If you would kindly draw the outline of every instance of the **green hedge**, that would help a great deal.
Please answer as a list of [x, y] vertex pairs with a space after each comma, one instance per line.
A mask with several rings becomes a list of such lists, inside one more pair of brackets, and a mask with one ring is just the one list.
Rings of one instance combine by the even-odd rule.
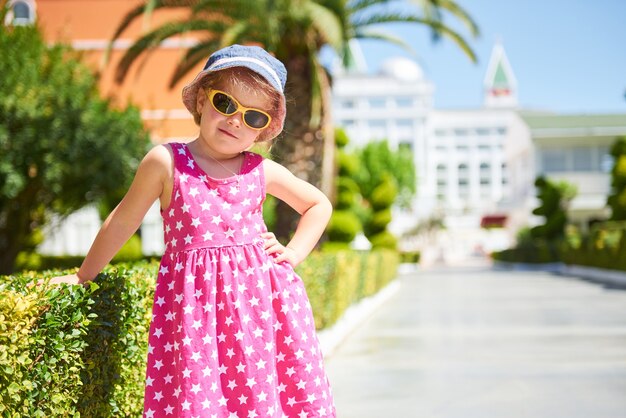
[[562, 258], [564, 263], [607, 269], [626, 271], [626, 222], [603, 222], [595, 224], [591, 229], [588, 235], [581, 235], [575, 228], [569, 228], [566, 233], [566, 242], [562, 250]]
[[612, 270], [626, 271], [626, 222], [600, 222], [593, 225], [588, 234], [582, 235], [576, 227], [570, 225], [566, 229], [565, 238], [561, 241], [550, 242], [538, 239], [524, 240], [515, 248], [493, 253], [493, 260], [520, 263], [539, 263], [562, 262], [566, 264], [594, 267]]
[[515, 263], [522, 263], [537, 264], [561, 262], [561, 247], [562, 243], [558, 241], [556, 242], [547, 241], [542, 239], [531, 239], [533, 240], [521, 242], [517, 247], [500, 251], [494, 252], [490, 255], [494, 260], [499, 261]]
[[0, 284], [0, 415], [4, 417], [44, 417], [77, 416], [76, 400], [81, 394], [82, 386], [80, 372], [84, 369], [82, 356], [87, 346], [87, 334], [89, 326], [94, 317], [90, 310], [92, 303], [90, 295], [97, 286], [85, 287], [58, 287], [46, 290], [41, 287], [28, 288], [27, 284], [32, 281], [33, 276], [25, 276], [4, 278]]
[[391, 281], [395, 277], [400, 256], [394, 251], [386, 250], [379, 250], [368, 252], [343, 251], [339, 250], [332, 252], [313, 253], [297, 269], [305, 284], [313, 310], [317, 329], [327, 328], [335, 323], [349, 305], [361, 299], [374, 294]]
[[[0, 417], [106, 417], [119, 416], [140, 417], [142, 410], [147, 339], [157, 262], [140, 262], [110, 267], [88, 286], [28, 286], [35, 280], [68, 272], [52, 271], [0, 277]], [[398, 260], [397, 252], [380, 250], [368, 253], [345, 251], [314, 253], [297, 269], [306, 285], [318, 329], [331, 326], [351, 303], [375, 293], [395, 277]]]

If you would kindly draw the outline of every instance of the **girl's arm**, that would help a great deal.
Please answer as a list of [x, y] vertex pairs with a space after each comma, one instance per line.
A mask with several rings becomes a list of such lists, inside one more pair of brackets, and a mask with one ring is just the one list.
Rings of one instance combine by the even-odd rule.
[[139, 227], [146, 213], [156, 199], [162, 195], [165, 183], [170, 175], [171, 157], [167, 149], [161, 145], [148, 152], [140, 164], [130, 188], [123, 199], [107, 218], [104, 222], [80, 268], [77, 274], [53, 278], [50, 283], [64, 283], [79, 284], [94, 279], [125, 243]]
[[286, 246], [282, 246], [275, 238], [273, 234], [269, 233], [263, 236], [266, 240], [265, 246], [268, 253], [274, 255], [276, 262], [288, 261], [294, 267], [304, 260], [308, 254], [312, 251], [325, 229], [332, 213], [332, 205], [326, 196], [318, 189], [305, 181], [298, 178], [284, 167], [266, 158], [264, 162], [264, 167], [266, 186], [266, 192], [285, 202], [300, 214], [301, 218], [292, 239]]

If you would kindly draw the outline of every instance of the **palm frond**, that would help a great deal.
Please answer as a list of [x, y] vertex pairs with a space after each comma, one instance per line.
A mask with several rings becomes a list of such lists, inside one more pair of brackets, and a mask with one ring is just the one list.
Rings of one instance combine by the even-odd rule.
[[[455, 1], [447, 0], [412, 0], [412, 3], [422, 4], [425, 2], [433, 5], [431, 6], [440, 10], [442, 9], [447, 11], [461, 22], [470, 32], [472, 36], [476, 37], [480, 35], [479, 27], [466, 10], [459, 5]], [[443, 22], [443, 18], [441, 14], [439, 14], [440, 19], [433, 19], [438, 21]], [[428, 15], [424, 16], [428, 18]]]
[[446, 37], [453, 41], [470, 59], [473, 63], [477, 63], [477, 57], [475, 53], [464, 38], [464, 37], [454, 30], [443, 24], [438, 22], [427, 21], [417, 18], [405, 20], [408, 22], [420, 23], [428, 26], [432, 28], [438, 32], [441, 36]]
[[191, 10], [194, 15], [201, 13], [210, 13], [230, 19], [237, 20], [254, 17], [255, 15], [259, 16], [263, 16], [266, 11], [265, 5], [266, 1], [252, 0], [200, 0], [193, 6]]
[[173, 88], [176, 84], [192, 70], [196, 67], [197, 64], [207, 59], [210, 55], [222, 46], [218, 38], [203, 41], [188, 49], [185, 55], [178, 63], [170, 80], [169, 89]]
[[249, 31], [249, 25], [247, 21], [243, 20], [239, 20], [233, 24], [228, 27], [220, 36], [221, 40], [221, 46], [225, 46], [237, 43], [240, 39], [245, 38], [245, 33]]
[[196, 19], [197, 20], [181, 21], [166, 23], [138, 39], [126, 52], [120, 61], [116, 70], [115, 80], [119, 83], [123, 81], [127, 74], [131, 66], [141, 54], [157, 48], [161, 42], [174, 36], [196, 31], [206, 31], [219, 33], [223, 31], [225, 26], [223, 22], [214, 22]]
[[391, 3], [402, 3], [394, 0], [354, 0], [347, 3], [346, 7], [351, 13], [355, 13], [369, 8], [373, 6], [388, 5]]
[[[363, 15], [358, 15], [354, 16], [351, 22], [355, 28], [359, 28], [372, 25], [377, 25], [391, 23], [414, 22], [429, 25], [431, 22], [441, 26], [441, 23], [423, 18], [412, 13], [404, 12], [380, 12], [382, 13]], [[416, 22], [417, 18], [421, 20], [420, 22]]]
[[[343, 26], [337, 15], [327, 8], [313, 1], [308, 1], [303, 6], [306, 10], [312, 22], [312, 25], [324, 42], [328, 44], [337, 51], [341, 50], [343, 44], [348, 40], [344, 38]], [[314, 50], [318, 49], [317, 44]]]
[[148, 19], [156, 9], [184, 7], [188, 5], [189, 0], [148, 0], [147, 2], [132, 9], [125, 15], [112, 36], [105, 52], [104, 57], [105, 62], [109, 61], [112, 48], [114, 43], [129, 26], [138, 18], [142, 16], [148, 16]]
[[414, 53], [413, 48], [403, 39], [397, 36], [390, 33], [380, 31], [368, 28], [365, 28], [355, 32], [354, 37], [356, 39], [360, 39], [377, 40], [386, 42], [400, 47], [406, 50], [407, 52]]
[[189, 0], [150, 0], [145, 3], [130, 10], [123, 18], [111, 38], [111, 42], [115, 41], [133, 22], [134, 20], [143, 15], [151, 15], [155, 10], [165, 8], [176, 8], [188, 6]]
[[431, 20], [410, 14], [404, 13], [379, 13], [379, 14], [358, 18], [352, 22], [356, 32], [368, 26], [389, 23], [416, 23], [431, 28], [438, 36], [450, 38], [468, 57], [472, 62], [476, 62], [477, 58], [474, 52], [465, 39], [457, 32], [443, 23], [435, 20]]

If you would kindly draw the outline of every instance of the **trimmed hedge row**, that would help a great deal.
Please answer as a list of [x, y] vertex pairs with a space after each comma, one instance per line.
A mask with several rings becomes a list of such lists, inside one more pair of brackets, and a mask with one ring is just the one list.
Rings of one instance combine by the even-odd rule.
[[[31, 286], [40, 277], [51, 277], [65, 272], [52, 271], [0, 277], [0, 416], [16, 418], [25, 417], [98, 417], [121, 416], [140, 417], [142, 411], [147, 340], [157, 263], [141, 262], [110, 267], [88, 286]], [[396, 252], [381, 250], [367, 253], [344, 251], [312, 254], [297, 270], [304, 280], [314, 312], [317, 328], [331, 326], [349, 305], [361, 298], [372, 295], [395, 277], [399, 258]]]
[[562, 262], [566, 264], [593, 267], [605, 269], [626, 271], [626, 221], [613, 221], [609, 222], [600, 222], [593, 225], [588, 234], [584, 235], [575, 227], [570, 225], [566, 229], [565, 239], [551, 242], [539, 239], [524, 240], [515, 248], [493, 253], [492, 258], [497, 261], [517, 263], [545, 263]]
[[602, 222], [594, 225], [591, 229], [588, 235], [584, 236], [574, 229], [570, 229], [566, 235], [567, 240], [562, 250], [562, 261], [567, 264], [586, 266], [606, 269], [626, 271], [626, 222]]
[[535, 264], [552, 263], [561, 261], [561, 242], [551, 242], [544, 239], [533, 239], [521, 242], [517, 247], [494, 252], [490, 255], [494, 260], [513, 263], [524, 263]]
[[394, 251], [381, 249], [369, 252], [342, 251], [313, 253], [297, 269], [298, 274], [303, 278], [312, 307], [317, 329], [326, 328], [334, 324], [349, 306], [360, 299], [373, 295], [381, 289], [395, 277], [400, 256]]

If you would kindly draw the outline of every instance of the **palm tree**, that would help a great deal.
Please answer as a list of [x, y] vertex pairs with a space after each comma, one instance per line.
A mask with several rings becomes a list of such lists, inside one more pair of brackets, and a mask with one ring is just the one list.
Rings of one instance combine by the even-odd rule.
[[[444, 37], [451, 39], [473, 62], [477, 59], [464, 37], [444, 23], [444, 14], [450, 14], [468, 28], [472, 36], [478, 36], [478, 27], [466, 12], [452, 0], [352, 0], [146, 0], [146, 2], [132, 10], [125, 16], [114, 34], [112, 41], [118, 38], [133, 21], [141, 16], [148, 16], [157, 9], [185, 8], [190, 12], [186, 18], [165, 23], [144, 34], [126, 51], [117, 68], [116, 79], [121, 82], [139, 57], [158, 47], [161, 42], [169, 38], [187, 34], [197, 37], [197, 44], [189, 48], [178, 64], [170, 83], [172, 87], [217, 49], [234, 43], [247, 44], [260, 44], [284, 63], [288, 72], [288, 81], [285, 94], [288, 100], [287, 117], [282, 138], [276, 142], [272, 150], [278, 160], [295, 174], [317, 186], [329, 195], [332, 189], [333, 168], [334, 132], [330, 122], [330, 79], [318, 58], [318, 51], [327, 44], [346, 62], [350, 60], [349, 41], [355, 38], [377, 39], [407, 47], [405, 42], [380, 30], [380, 25], [391, 23], [403, 23], [430, 26], [434, 41]], [[286, 237], [296, 218], [293, 212], [279, 201], [276, 232], [279, 237]]]

